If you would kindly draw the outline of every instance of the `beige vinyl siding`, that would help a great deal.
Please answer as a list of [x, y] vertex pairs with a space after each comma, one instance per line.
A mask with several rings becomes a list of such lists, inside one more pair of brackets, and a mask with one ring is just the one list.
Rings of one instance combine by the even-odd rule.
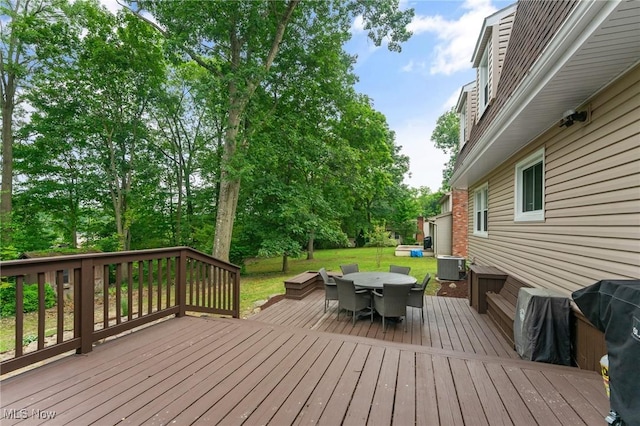
[[508, 46], [509, 39], [512, 31], [513, 23], [515, 19], [515, 12], [503, 18], [500, 22], [497, 33], [498, 35], [497, 43], [498, 47], [498, 64], [497, 75], [500, 76], [506, 53]]
[[[552, 289], [567, 294], [602, 279], [640, 279], [640, 102], [640, 66], [636, 68], [589, 101], [592, 121], [563, 129], [555, 125], [523, 150], [469, 188], [469, 195], [480, 185], [488, 181], [488, 238], [473, 237], [473, 218], [471, 213], [469, 223], [469, 257], [479, 264], [496, 266], [530, 285]], [[545, 151], [545, 220], [541, 222], [514, 222], [514, 186], [515, 164], [543, 147]], [[469, 213], [474, 211], [474, 198], [469, 196]]]
[[494, 26], [492, 36], [490, 55], [490, 99], [494, 99], [500, 77], [503, 64], [507, 49], [515, 14], [511, 14], [501, 19], [499, 24]]
[[476, 88], [473, 89], [467, 92], [466, 108], [465, 125], [465, 131], [464, 140], [465, 142], [469, 140], [471, 129], [474, 123], [476, 118], [477, 104]]

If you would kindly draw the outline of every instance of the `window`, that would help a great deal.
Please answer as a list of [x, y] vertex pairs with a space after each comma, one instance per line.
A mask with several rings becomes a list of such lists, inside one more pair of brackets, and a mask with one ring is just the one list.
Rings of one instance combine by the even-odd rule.
[[489, 80], [488, 57], [488, 45], [483, 53], [481, 61], [479, 65], [479, 104], [480, 114], [484, 111], [489, 102]]
[[516, 165], [515, 174], [515, 212], [514, 217], [516, 221], [531, 221], [544, 220], [544, 150], [540, 150], [527, 158]]
[[474, 191], [474, 230], [473, 235], [488, 237], [488, 184], [485, 184]]

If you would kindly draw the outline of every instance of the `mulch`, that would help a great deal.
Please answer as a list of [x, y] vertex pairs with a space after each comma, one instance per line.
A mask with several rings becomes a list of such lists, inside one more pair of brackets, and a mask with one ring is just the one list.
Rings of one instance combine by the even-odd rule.
[[440, 281], [440, 287], [437, 293], [437, 296], [451, 297], [458, 298], [468, 298], [468, 283], [466, 279], [465, 280], [453, 281]]

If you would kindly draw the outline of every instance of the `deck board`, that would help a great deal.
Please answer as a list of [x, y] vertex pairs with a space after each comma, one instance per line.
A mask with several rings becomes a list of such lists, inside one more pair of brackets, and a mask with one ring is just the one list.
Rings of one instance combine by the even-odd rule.
[[[335, 312], [324, 317], [321, 298], [303, 305], [310, 316], [318, 315], [316, 321], [303, 321], [301, 316], [292, 322], [310, 328], [328, 321], [327, 328], [338, 329], [347, 334], [338, 334], [262, 322], [216, 318], [185, 317], [165, 321], [97, 346], [89, 354], [71, 356], [2, 380], [2, 412], [5, 417], [13, 410], [29, 409], [54, 411], [54, 420], [2, 418], [2, 424], [98, 424], [221, 424], [225, 425], [348, 424], [418, 425], [511, 424], [601, 424], [608, 410], [608, 402], [599, 374], [578, 369], [474, 352], [477, 344], [462, 346], [475, 349], [467, 352], [410, 344], [415, 341], [413, 321], [421, 321], [418, 309], [409, 315], [406, 334], [403, 323], [394, 324], [382, 339], [363, 337], [374, 329], [377, 337], [380, 327], [367, 319], [357, 321], [355, 328], [347, 317], [335, 321]], [[453, 300], [430, 301], [430, 306], [439, 306], [443, 321], [446, 313], [454, 321], [464, 305]], [[474, 317], [465, 315], [469, 323], [462, 322], [456, 333], [460, 338]], [[286, 317], [277, 309], [262, 317], [282, 320]], [[417, 329], [422, 337], [429, 329], [425, 317], [425, 326]]]

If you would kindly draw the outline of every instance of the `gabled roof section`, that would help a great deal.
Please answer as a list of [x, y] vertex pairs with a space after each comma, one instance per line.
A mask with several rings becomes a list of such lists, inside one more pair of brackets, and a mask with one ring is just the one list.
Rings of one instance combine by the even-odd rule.
[[466, 101], [468, 97], [468, 93], [474, 90], [475, 90], [476, 81], [471, 81], [473, 82], [468, 83], [462, 87], [459, 96], [456, 106], [455, 111], [459, 113], [460, 113], [465, 104], [465, 100]]
[[564, 111], [581, 107], [593, 96], [640, 61], [640, 2], [631, 0], [599, 1], [595, 0], [571, 1], [523, 1], [519, 2], [494, 102], [489, 105], [481, 118], [473, 127], [468, 141], [459, 154], [451, 183], [452, 187], [465, 188], [473, 184], [544, 132], [558, 124]]
[[493, 26], [499, 23], [501, 19], [515, 12], [517, 6], [517, 2], [498, 11], [484, 19], [482, 29], [478, 38], [471, 61], [473, 65], [473, 68], [477, 68], [479, 65], [486, 46], [491, 37]]

